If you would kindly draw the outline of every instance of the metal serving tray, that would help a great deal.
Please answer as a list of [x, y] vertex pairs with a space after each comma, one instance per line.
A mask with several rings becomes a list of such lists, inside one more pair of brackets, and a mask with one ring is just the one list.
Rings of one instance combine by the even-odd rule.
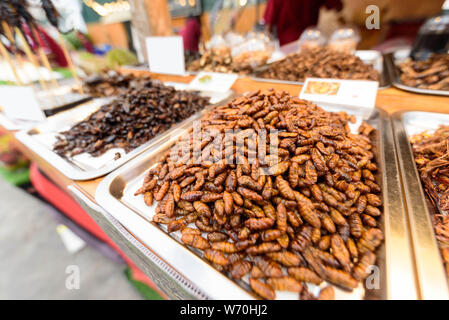
[[[216, 299], [245, 299], [254, 298], [246, 283], [242, 282], [237, 283], [216, 270], [200, 256], [200, 252], [185, 246], [180, 240], [179, 231], [168, 235], [164, 226], [159, 226], [151, 221], [155, 207], [146, 207], [142, 196], [134, 197], [134, 192], [140, 187], [147, 172], [156, 163], [163, 152], [169, 149], [188, 126], [185, 126], [169, 137], [147, 149], [140, 155], [106, 177], [97, 188], [95, 196], [96, 202], [116, 219], [158, 257], [191, 282], [209, 298]], [[379, 248], [377, 264], [379, 268], [380, 284], [379, 289], [364, 290], [362, 285], [351, 293], [336, 289], [336, 299], [360, 299], [364, 297], [382, 299], [416, 299], [417, 297], [411, 251], [400, 184], [400, 179], [396, 159], [391, 122], [382, 111], [376, 109], [375, 115], [367, 121], [378, 129], [378, 137], [375, 142], [379, 167], [379, 180], [382, 186], [384, 203], [383, 214], [381, 221], [385, 235], [385, 243]], [[277, 293], [279, 299], [291, 299], [292, 295], [286, 295]], [[337, 107], [329, 111], [343, 110]], [[293, 298], [298, 298], [296, 293]]]
[[[90, 180], [105, 175], [114, 170], [135, 157], [147, 148], [158, 143], [166, 136], [170, 136], [171, 132], [181, 127], [199, 117], [206, 108], [180, 123], [143, 144], [137, 148], [127, 153], [123, 149], [117, 148], [111, 149], [100, 156], [94, 157], [86, 153], [79, 154], [69, 159], [63, 158], [53, 151], [53, 145], [59, 132], [66, 130], [100, 108], [103, 105], [112, 100], [107, 98], [99, 98], [83, 104], [73, 109], [62, 112], [50, 118], [31, 129], [23, 130], [15, 134], [16, 138], [33, 151], [56, 168], [67, 177], [73, 180]], [[121, 155], [120, 159], [114, 160], [115, 155], [118, 151]], [[221, 97], [214, 102], [221, 101], [223, 101], [225, 97]]]
[[449, 299], [449, 292], [446, 275], [431, 221], [430, 215], [435, 209], [427, 200], [422, 187], [418, 171], [415, 165], [414, 158], [409, 141], [410, 136], [426, 130], [434, 130], [441, 124], [449, 125], [449, 114], [445, 114], [425, 112], [404, 112], [393, 114], [393, 124], [398, 155], [409, 218], [414, 252], [417, 276], [421, 293], [422, 299]]
[[[359, 56], [362, 61], [366, 64], [370, 64], [374, 66], [374, 69], [378, 71], [380, 76], [379, 83], [379, 90], [385, 89], [391, 86], [391, 82], [389, 74], [387, 71], [387, 67], [383, 55], [379, 51], [371, 50], [359, 50], [355, 52], [355, 55]], [[283, 84], [303, 85], [304, 82], [273, 79], [256, 77], [255, 75], [250, 75], [250, 79], [261, 82], [269, 82]], [[258, 71], [261, 71], [268, 68], [269, 64], [261, 67]]]
[[440, 95], [445, 96], [449, 96], [449, 91], [438, 90], [424, 89], [405, 85], [401, 82], [400, 77], [400, 71], [396, 64], [405, 58], [403, 57], [408, 55], [409, 50], [401, 50], [400, 52], [390, 53], [385, 55], [385, 59], [389, 75], [392, 85], [400, 89], [411, 92], [422, 94]]

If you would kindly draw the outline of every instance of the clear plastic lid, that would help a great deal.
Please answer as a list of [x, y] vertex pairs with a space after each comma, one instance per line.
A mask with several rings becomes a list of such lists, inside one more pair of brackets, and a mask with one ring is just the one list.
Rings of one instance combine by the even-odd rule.
[[209, 41], [206, 45], [206, 48], [209, 49], [220, 49], [229, 48], [229, 46], [227, 42], [223, 36], [221, 35], [214, 35]]
[[322, 32], [317, 28], [315, 27], [309, 27], [302, 33], [298, 41], [298, 49], [299, 51], [304, 50], [313, 49], [312, 48], [324, 46], [326, 42], [326, 38]]
[[351, 52], [355, 51], [358, 44], [360, 40], [360, 34], [357, 28], [353, 27], [343, 27], [345, 28], [340, 28], [335, 31], [330, 37], [328, 46], [332, 49], [340, 51], [346, 51]]
[[231, 47], [237, 46], [239, 45], [245, 41], [245, 37], [244, 37], [240, 34], [233, 32], [228, 32], [224, 37], [224, 39], [230, 48]]
[[419, 31], [419, 33], [445, 33], [449, 32], [449, 14], [440, 14], [429, 19], [423, 24]]

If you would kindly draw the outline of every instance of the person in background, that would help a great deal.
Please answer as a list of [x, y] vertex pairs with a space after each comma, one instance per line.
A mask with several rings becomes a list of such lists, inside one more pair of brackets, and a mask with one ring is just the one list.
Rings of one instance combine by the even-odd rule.
[[273, 32], [275, 27], [280, 46], [297, 40], [307, 27], [316, 25], [318, 21], [319, 10], [322, 5], [325, 5], [327, 9], [335, 9], [339, 12], [342, 8], [342, 4], [340, 0], [268, 0], [264, 16], [265, 23], [269, 32]]
[[199, 16], [188, 16], [185, 26], [179, 33], [183, 38], [184, 50], [190, 52], [199, 52], [199, 44], [201, 36], [201, 22]]

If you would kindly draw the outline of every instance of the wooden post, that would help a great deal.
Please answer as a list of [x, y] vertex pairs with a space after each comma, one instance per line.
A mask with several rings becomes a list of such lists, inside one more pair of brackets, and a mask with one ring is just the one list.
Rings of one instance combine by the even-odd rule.
[[23, 84], [20, 78], [12, 61], [7, 50], [4, 46], [2, 42], [0, 40], [0, 51], [2, 55], [10, 66], [10, 67], [12, 70], [14, 76], [18, 84], [22, 86]]
[[167, 0], [145, 0], [146, 9], [150, 28], [151, 34], [154, 36], [169, 36], [173, 34], [172, 29], [170, 13], [169, 13]]
[[141, 56], [146, 62], [147, 56], [145, 38], [149, 36], [167, 36], [172, 35], [172, 30], [171, 19], [168, 8], [167, 0], [129, 0], [131, 8], [131, 22], [138, 38], [138, 46], [140, 49]]
[[26, 41], [24, 36], [19, 28], [15, 27], [16, 34], [17, 34], [24, 47], [24, 50], [28, 58], [35, 68], [38, 75], [38, 80], [44, 90], [48, 90], [47, 86], [41, 74], [39, 69], [39, 65], [31, 49]]

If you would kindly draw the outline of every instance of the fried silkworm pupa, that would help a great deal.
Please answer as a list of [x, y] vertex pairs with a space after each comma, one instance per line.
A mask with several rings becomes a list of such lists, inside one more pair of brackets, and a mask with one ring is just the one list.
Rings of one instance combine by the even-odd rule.
[[265, 278], [266, 276], [258, 266], [254, 265], [253, 266], [251, 270], [250, 276], [253, 278]]
[[279, 264], [275, 262], [261, 256], [255, 256], [253, 260], [256, 266], [259, 267], [263, 274], [268, 277], [282, 277], [283, 275], [282, 269]]
[[287, 276], [282, 276], [284, 277], [274, 278], [268, 278], [266, 283], [276, 290], [283, 291], [301, 292], [302, 288], [302, 287], [301, 283], [296, 280], [295, 278]]
[[325, 272], [326, 280], [336, 285], [348, 290], [352, 290], [356, 288], [357, 288], [358, 284], [357, 280], [353, 278], [350, 274], [344, 271], [336, 269], [331, 267], [325, 266]]
[[250, 271], [252, 267], [252, 265], [249, 261], [243, 260], [239, 260], [237, 261], [231, 265], [230, 269], [230, 273], [232, 277], [236, 279], [240, 279]]
[[316, 273], [309, 269], [304, 267], [292, 267], [288, 268], [288, 274], [292, 277], [301, 282], [305, 282], [314, 284], [319, 285], [323, 281]]
[[331, 234], [331, 245], [332, 253], [339, 262], [345, 271], [349, 272], [351, 270], [350, 261], [350, 256], [345, 243], [341, 237], [337, 234], [333, 234], [332, 236]]
[[275, 221], [269, 218], [263, 218], [259, 219], [255, 218], [251, 218], [245, 221], [245, 226], [246, 226], [251, 230], [264, 230], [269, 228], [273, 226]]
[[206, 249], [205, 251], [204, 249], [204, 257], [208, 260], [215, 264], [222, 266], [226, 266], [228, 263], [228, 258], [226, 258], [224, 254], [221, 252], [210, 249]]
[[282, 252], [277, 252], [267, 253], [267, 256], [273, 260], [287, 267], [295, 267], [300, 266], [302, 262], [298, 255], [288, 251], [280, 251]]
[[324, 288], [320, 291], [318, 298], [318, 300], [334, 300], [335, 298], [335, 292], [333, 287], [332, 286], [328, 286]]
[[203, 250], [206, 249], [210, 248], [210, 245], [208, 241], [202, 237], [197, 235], [185, 233], [186, 234], [183, 234], [181, 238], [182, 242], [195, 248]]
[[383, 240], [383, 234], [381, 230], [377, 228], [370, 228], [363, 233], [361, 238], [359, 239], [358, 246], [358, 251], [362, 254], [368, 251], [370, 251], [374, 252], [375, 250], [380, 244]]
[[200, 230], [191, 228], [190, 227], [186, 227], [182, 229], [181, 232], [183, 235], [186, 234], [191, 234], [201, 236], [201, 234], [202, 234]]
[[220, 241], [222, 242], [216, 242], [212, 243], [212, 249], [217, 251], [221, 251], [227, 253], [234, 253], [238, 251], [235, 244], [230, 242], [224, 241]]
[[252, 289], [260, 296], [265, 299], [272, 300], [276, 299], [276, 295], [274, 291], [269, 285], [258, 280], [254, 278], [249, 278], [249, 282]]
[[286, 232], [287, 228], [287, 211], [284, 205], [285, 204], [280, 203], [277, 207], [276, 216], [277, 229], [278, 229], [283, 232]]
[[280, 251], [281, 247], [279, 243], [273, 242], [264, 242], [260, 244], [248, 247], [246, 250], [247, 253], [251, 255], [257, 255], [272, 252]]
[[353, 275], [355, 279], [360, 281], [364, 279], [368, 276], [370, 271], [370, 267], [374, 265], [376, 258], [375, 254], [369, 251], [363, 254], [360, 259], [358, 264], [354, 267], [353, 271]]
[[263, 230], [261, 237], [262, 241], [264, 241], [265, 242], [274, 240], [282, 236], [282, 232], [280, 230], [276, 229], [269, 229], [264, 231]]
[[147, 206], [152, 206], [153, 202], [153, 193], [151, 192], [145, 192], [144, 197], [144, 201]]
[[194, 201], [193, 204], [193, 206], [200, 216], [205, 216], [209, 217], [211, 216], [211, 212], [209, 206], [204, 203], [200, 201]]
[[207, 236], [209, 242], [220, 242], [225, 241], [228, 239], [228, 235], [225, 234], [221, 232], [211, 232], [213, 233], [208, 233]]
[[[188, 191], [186, 192], [181, 194], [181, 200], [189, 201], [191, 202], [200, 200], [203, 194], [203, 192], [201, 191]], [[157, 200], [156, 197], [155, 199]]]
[[230, 193], [226, 191], [223, 193], [224, 209], [224, 210], [227, 215], [231, 215], [233, 212], [233, 203], [234, 201], [231, 193]]

